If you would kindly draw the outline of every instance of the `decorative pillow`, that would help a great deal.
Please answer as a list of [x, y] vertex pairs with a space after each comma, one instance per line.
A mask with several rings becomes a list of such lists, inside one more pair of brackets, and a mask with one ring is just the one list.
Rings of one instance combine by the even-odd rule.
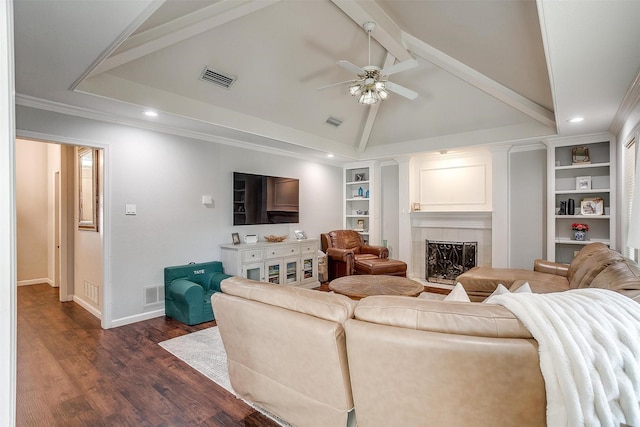
[[471, 302], [462, 284], [458, 282], [453, 289], [444, 299], [444, 301], [465, 302]]
[[510, 292], [503, 284], [498, 284], [497, 288], [494, 290], [492, 294], [484, 300], [485, 302], [490, 298], [494, 296], [503, 294], [507, 293], [511, 293]]
[[530, 286], [528, 282], [525, 282], [525, 283], [514, 291], [512, 292], [515, 293], [532, 293], [531, 287]]
[[491, 295], [484, 300], [483, 303], [491, 303], [490, 299], [495, 296], [498, 295], [512, 293], [516, 294], [517, 293], [532, 293], [529, 283], [525, 282], [524, 284], [512, 292], [500, 283]]

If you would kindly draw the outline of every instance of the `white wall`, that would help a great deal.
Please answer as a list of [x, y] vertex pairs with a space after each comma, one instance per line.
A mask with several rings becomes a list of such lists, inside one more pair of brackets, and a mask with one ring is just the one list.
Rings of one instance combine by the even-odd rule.
[[16, 193], [17, 227], [17, 276], [19, 285], [49, 282], [48, 269], [48, 206], [49, 208], [47, 175], [48, 169], [48, 160], [47, 145], [39, 142], [18, 140], [16, 144]]
[[534, 259], [539, 258], [546, 259], [546, 149], [527, 151], [518, 151], [510, 153], [509, 162], [509, 214], [510, 238], [509, 264], [510, 268], [532, 269]]
[[59, 285], [55, 283], [55, 253], [56, 249], [55, 232], [55, 213], [56, 205], [55, 194], [56, 196], [55, 180], [56, 172], [60, 172], [60, 146], [57, 144], [46, 144], [47, 148], [47, 178], [48, 206], [47, 231], [48, 265], [47, 276], [53, 285]]
[[[219, 244], [231, 242], [231, 233], [282, 234], [293, 235], [293, 229], [304, 229], [309, 237], [318, 237], [321, 232], [342, 227], [342, 168], [289, 157], [170, 135], [20, 106], [17, 110], [16, 125], [19, 134], [36, 135], [55, 141], [104, 147], [106, 168], [105, 173], [105, 269], [106, 304], [111, 306], [110, 313], [103, 313], [103, 326], [110, 327], [160, 315], [156, 312], [145, 314], [143, 287], [163, 285], [163, 267], [219, 259]], [[300, 178], [300, 224], [232, 227], [232, 171], [239, 171], [289, 177]], [[125, 215], [125, 204], [136, 204], [137, 216]], [[201, 205], [202, 195], [211, 195], [215, 201], [212, 207]]]

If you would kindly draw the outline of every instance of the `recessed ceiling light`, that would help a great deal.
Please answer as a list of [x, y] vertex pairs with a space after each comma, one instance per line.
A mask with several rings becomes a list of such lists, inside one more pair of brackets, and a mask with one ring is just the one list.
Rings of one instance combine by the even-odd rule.
[[328, 158], [333, 158], [334, 156], [334, 154], [330, 153], [328, 154], [327, 155]]
[[148, 110], [144, 112], [145, 115], [149, 117], [154, 117], [158, 116], [158, 113], [154, 111]]
[[582, 117], [575, 117], [573, 118], [568, 120], [569, 123], [578, 123], [583, 121], [585, 119]]

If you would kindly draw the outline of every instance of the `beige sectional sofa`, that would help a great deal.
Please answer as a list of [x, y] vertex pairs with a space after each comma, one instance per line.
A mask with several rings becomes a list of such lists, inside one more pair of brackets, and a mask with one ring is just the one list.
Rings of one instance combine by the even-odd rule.
[[496, 288], [499, 283], [513, 291], [528, 281], [533, 293], [555, 292], [581, 288], [592, 287], [608, 289], [619, 292], [640, 303], [640, 267], [634, 262], [602, 243], [594, 242], [583, 247], [569, 265], [539, 259], [534, 261], [534, 270], [499, 268], [495, 268], [483, 266], [474, 268], [457, 277], [457, 281], [461, 283], [472, 301], [481, 301], [488, 297]]
[[[343, 426], [356, 424], [360, 427], [387, 426], [544, 426], [546, 422], [546, 390], [539, 364], [538, 344], [519, 319], [503, 306], [473, 302], [469, 303], [394, 296], [375, 296], [353, 301], [342, 295], [268, 284], [232, 276], [221, 283], [222, 292], [213, 295], [212, 304], [228, 357], [231, 383], [237, 394], [297, 426]], [[584, 247], [575, 265], [540, 264], [537, 274], [527, 277], [534, 292], [592, 286], [616, 290], [640, 302], [640, 270], [636, 264], [597, 245]], [[514, 289], [521, 283], [514, 279], [506, 285]], [[549, 282], [532, 280], [548, 276]], [[489, 289], [476, 288], [489, 295]]]

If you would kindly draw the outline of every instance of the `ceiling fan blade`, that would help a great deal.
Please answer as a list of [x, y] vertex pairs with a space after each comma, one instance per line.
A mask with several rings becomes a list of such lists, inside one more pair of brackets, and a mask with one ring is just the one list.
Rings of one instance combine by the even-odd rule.
[[395, 93], [411, 100], [418, 98], [418, 93], [402, 86], [386, 80], [385, 84], [385, 88]]
[[408, 70], [414, 68], [418, 67], [419, 64], [417, 60], [413, 59], [408, 59], [410, 60], [403, 61], [387, 67], [381, 70], [380, 74], [384, 76], [388, 76], [396, 73]]
[[365, 72], [362, 68], [358, 67], [355, 65], [346, 60], [340, 60], [336, 62], [338, 63], [337, 64], [350, 71], [359, 75], [364, 73]]
[[322, 90], [336, 86], [347, 84], [355, 83], [358, 81], [356, 80], [347, 80], [349, 81], [345, 81], [328, 85], [317, 88], [318, 91]]

